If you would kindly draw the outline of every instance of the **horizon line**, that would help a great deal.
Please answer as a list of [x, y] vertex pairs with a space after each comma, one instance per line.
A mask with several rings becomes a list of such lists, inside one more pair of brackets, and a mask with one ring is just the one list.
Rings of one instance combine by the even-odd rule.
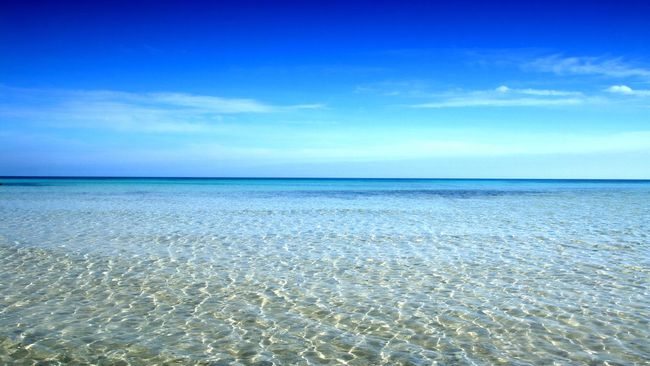
[[257, 177], [251, 176], [107, 176], [99, 175], [95, 176], [57, 175], [0, 175], [0, 179], [95, 179], [99, 180], [118, 179], [173, 179], [180, 180], [185, 179], [208, 180], [504, 180], [565, 181], [650, 181], [650, 178], [524, 178], [520, 177], [514, 178], [499, 177], [483, 178], [473, 177], [475, 178], [445, 177], [299, 177], [283, 176], [273, 177], [261, 176]]

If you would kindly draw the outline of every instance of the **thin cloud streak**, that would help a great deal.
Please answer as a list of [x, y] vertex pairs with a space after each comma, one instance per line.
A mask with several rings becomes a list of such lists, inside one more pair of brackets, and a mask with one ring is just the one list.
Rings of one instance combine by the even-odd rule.
[[230, 98], [182, 93], [135, 93], [105, 90], [47, 90], [0, 87], [0, 116], [25, 121], [37, 121], [41, 124], [58, 127], [104, 128], [125, 131], [154, 132], [180, 132], [189, 133], [213, 130], [229, 116], [248, 114], [288, 113], [300, 110], [309, 110], [325, 108], [324, 104], [273, 105], [253, 99]]
[[504, 85], [501, 85], [494, 90], [500, 93], [508, 93], [528, 95], [541, 96], [580, 96], [584, 94], [582, 92], [574, 91], [569, 91], [546, 89], [534, 89], [530, 88], [520, 89], [513, 89], [508, 87]]
[[528, 98], [507, 99], [487, 98], [454, 98], [440, 102], [426, 103], [411, 105], [414, 108], [449, 108], [472, 107], [533, 107], [556, 106], [565, 106], [582, 104], [584, 100], [575, 98], [565, 99], [550, 99]]
[[452, 92], [441, 94], [439, 100], [431, 102], [409, 105], [413, 108], [450, 108], [473, 107], [529, 107], [562, 106], [578, 105], [583, 103], [587, 100], [581, 92], [544, 89], [513, 89], [502, 85], [493, 90], [489, 90], [461, 92]]
[[544, 72], [550, 72], [559, 75], [567, 75], [571, 74], [580, 75], [597, 75], [609, 77], [624, 78], [633, 77], [650, 79], [650, 69], [635, 66], [626, 62], [621, 58], [583, 57], [564, 57], [558, 54], [539, 58], [524, 64], [524, 68]]

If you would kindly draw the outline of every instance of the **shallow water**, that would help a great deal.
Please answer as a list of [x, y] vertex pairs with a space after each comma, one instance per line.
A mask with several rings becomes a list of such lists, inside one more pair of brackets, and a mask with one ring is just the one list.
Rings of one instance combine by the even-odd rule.
[[0, 364], [79, 364], [144, 365], [161, 364], [268, 365], [272, 364], [429, 365], [650, 364], [650, 182], [590, 181], [334, 180], [144, 180], [0, 179], [0, 324]]

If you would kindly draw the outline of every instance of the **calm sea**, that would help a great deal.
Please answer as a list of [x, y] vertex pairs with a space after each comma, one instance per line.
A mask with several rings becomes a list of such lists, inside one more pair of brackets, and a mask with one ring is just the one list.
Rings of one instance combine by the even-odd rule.
[[556, 364], [621, 365], [650, 364], [650, 181], [268, 179], [0, 179], [0, 364], [215, 365], [493, 365], [529, 365]]

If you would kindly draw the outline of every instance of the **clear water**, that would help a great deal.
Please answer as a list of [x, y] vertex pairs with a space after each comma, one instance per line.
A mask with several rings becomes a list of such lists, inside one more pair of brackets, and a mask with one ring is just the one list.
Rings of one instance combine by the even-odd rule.
[[0, 364], [89, 364], [132, 365], [174, 364], [237, 365], [411, 365], [572, 364], [619, 365], [650, 364], [650, 182], [589, 181], [322, 180], [96, 180], [0, 179], [0, 332]]

